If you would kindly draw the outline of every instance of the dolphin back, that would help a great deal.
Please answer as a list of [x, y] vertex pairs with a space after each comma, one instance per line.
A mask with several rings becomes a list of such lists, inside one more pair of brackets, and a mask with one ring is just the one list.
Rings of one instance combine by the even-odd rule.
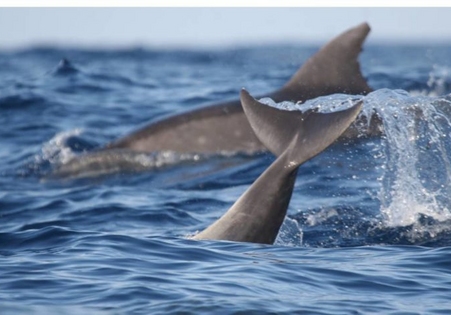
[[[103, 175], [119, 172], [138, 171], [137, 165], [129, 162], [137, 160], [129, 156], [145, 153], [164, 152], [173, 152], [177, 154], [234, 154], [238, 153], [255, 154], [268, 148], [278, 155], [287, 147], [287, 143], [283, 142], [276, 145], [271, 141], [264, 145], [254, 133], [244, 112], [239, 99], [227, 102], [221, 103], [191, 110], [156, 121], [146, 126], [108, 144], [99, 150], [75, 157], [70, 163], [59, 166], [54, 175], [61, 177], [78, 177], [99, 176], [99, 169]], [[268, 96], [277, 102], [289, 100], [302, 102], [319, 96], [337, 93], [366, 94], [372, 91], [366, 82], [360, 70], [358, 57], [370, 29], [368, 23], [362, 23], [341, 34], [329, 42], [306, 61], [282, 88], [262, 96]], [[263, 136], [268, 138], [291, 131], [264, 121], [267, 130]], [[354, 128], [349, 128], [342, 137], [353, 138], [359, 132]], [[371, 122], [373, 134], [380, 135], [380, 121]], [[288, 135], [282, 139], [290, 139]], [[282, 121], [289, 121], [285, 117]], [[285, 113], [277, 116], [286, 116]]]
[[[209, 106], [176, 115], [151, 124], [129, 135], [107, 145], [105, 149], [128, 149], [141, 152], [168, 151], [198, 153], [239, 152], [254, 153], [264, 150], [264, 146], [260, 143], [253, 133], [242, 110], [240, 102], [237, 100]], [[278, 102], [290, 100], [295, 102], [303, 101], [325, 95], [339, 93], [364, 95], [372, 91], [361, 72], [358, 57], [370, 29], [368, 23], [363, 23], [350, 29], [336, 37], [325, 45], [305, 62], [283, 87], [271, 93], [265, 94]]]

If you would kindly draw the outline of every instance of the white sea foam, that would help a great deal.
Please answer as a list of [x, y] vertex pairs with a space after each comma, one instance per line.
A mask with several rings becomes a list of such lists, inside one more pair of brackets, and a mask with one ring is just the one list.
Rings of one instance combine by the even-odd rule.
[[443, 221], [451, 219], [449, 207], [451, 199], [450, 183], [451, 175], [451, 168], [449, 139], [451, 134], [450, 121], [437, 104], [437, 98], [422, 96], [412, 96], [404, 91], [383, 89], [369, 94], [364, 100], [365, 108], [370, 108], [383, 122], [385, 152], [381, 158], [385, 158], [385, 173], [382, 179], [382, 188], [378, 195], [381, 202], [381, 211], [385, 218], [385, 223], [390, 226], [404, 226], [416, 223], [420, 214], [426, 215], [439, 221]]
[[58, 164], [65, 163], [70, 160], [76, 155], [69, 146], [65, 145], [68, 138], [75, 136], [79, 136], [82, 132], [82, 129], [75, 129], [73, 130], [65, 131], [57, 134], [51, 139], [42, 146], [41, 154], [36, 156], [37, 162], [43, 161], [47, 161], [53, 164]]
[[429, 77], [427, 82], [428, 90], [416, 90], [408, 91], [413, 95], [425, 95], [433, 97], [438, 97], [446, 93], [448, 89], [447, 84], [450, 80], [451, 74], [451, 68], [447, 66], [441, 65], [433, 65], [432, 69], [429, 73]]
[[324, 96], [309, 100], [303, 103], [294, 103], [289, 101], [285, 101], [277, 103], [270, 98], [263, 98], [258, 101], [269, 106], [283, 110], [292, 111], [298, 111], [305, 112], [311, 109], [315, 109], [319, 112], [326, 113], [330, 112], [334, 112], [344, 110], [351, 107], [356, 104], [357, 101], [361, 100], [364, 96], [356, 95], [358, 96], [343, 94], [334, 94], [332, 95]]

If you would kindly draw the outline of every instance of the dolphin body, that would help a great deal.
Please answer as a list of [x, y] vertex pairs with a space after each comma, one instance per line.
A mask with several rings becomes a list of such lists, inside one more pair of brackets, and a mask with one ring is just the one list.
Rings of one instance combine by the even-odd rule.
[[193, 238], [198, 240], [209, 239], [272, 244], [275, 240], [285, 217], [294, 186], [298, 168], [303, 163], [320, 153], [336, 140], [350, 125], [358, 115], [362, 106], [360, 102], [345, 110], [331, 113], [320, 113], [310, 110], [304, 113], [300, 112], [285, 111], [267, 106], [260, 103], [243, 90], [240, 95], [244, 111], [256, 135], [267, 148], [278, 157], [260, 176], [221, 218]]
[[[207, 153], [214, 153], [224, 151], [253, 153], [266, 149], [255, 135], [243, 111], [240, 100], [236, 100], [206, 107], [171, 117], [145, 127], [131, 134], [106, 145], [105, 149], [126, 149], [143, 152], [164, 151]], [[366, 94], [372, 91], [363, 77], [357, 59], [364, 41], [370, 30], [368, 23], [363, 23], [343, 33], [331, 41], [309, 59], [305, 63], [281, 89], [267, 95], [276, 102], [287, 101], [302, 102], [320, 96], [337, 93], [352, 94]]]
[[[147, 168], [136, 161], [141, 153], [164, 152], [207, 154], [224, 153], [243, 153], [252, 154], [267, 150], [254, 133], [243, 111], [240, 100], [236, 100], [209, 106], [183, 113], [158, 121], [113, 142], [100, 149], [75, 157], [66, 163], [60, 165], [52, 172], [51, 177], [87, 177], [107, 174], [124, 171], [140, 171]], [[304, 64], [282, 88], [268, 95], [276, 102], [287, 101], [302, 102], [317, 97], [336, 93], [357, 94], [367, 94], [372, 91], [361, 73], [359, 64], [357, 59], [370, 29], [368, 23], [363, 23], [350, 29], [333, 39], [307, 60]], [[349, 137], [355, 137], [355, 130], [349, 129]]]

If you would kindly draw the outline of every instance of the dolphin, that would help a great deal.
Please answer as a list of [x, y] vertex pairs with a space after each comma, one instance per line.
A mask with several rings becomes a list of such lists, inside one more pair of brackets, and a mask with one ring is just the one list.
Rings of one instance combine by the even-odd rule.
[[[86, 177], [124, 171], [139, 171], [146, 168], [135, 161], [140, 161], [142, 153], [165, 152], [206, 154], [237, 153], [253, 154], [267, 150], [254, 133], [243, 111], [240, 100], [235, 100], [205, 107], [176, 115], [160, 120], [117, 140], [107, 144], [102, 148], [77, 156], [65, 163], [58, 166], [52, 173], [50, 177]], [[370, 29], [368, 23], [363, 23], [346, 31], [333, 39], [307, 60], [282, 88], [266, 95], [277, 102], [285, 101], [302, 102], [316, 97], [335, 93], [358, 94], [365, 95], [372, 91], [363, 76], [357, 59]], [[350, 137], [354, 137], [355, 131], [350, 129]]]
[[[239, 99], [198, 109], [170, 117], [149, 125], [124, 137], [106, 145], [104, 150], [115, 149], [126, 149], [142, 152], [165, 151], [207, 153], [215, 153], [223, 151], [253, 153], [266, 149], [255, 135], [246, 118]], [[370, 30], [368, 23], [363, 23], [343, 33], [328, 43], [309, 59], [304, 64], [282, 88], [265, 96], [271, 98], [276, 102], [286, 101], [301, 102], [317, 97], [336, 93], [353, 94], [367, 94], [372, 91], [361, 73], [357, 58], [362, 49], [362, 45]]]
[[256, 135], [261, 141], [277, 158], [255, 181], [223, 216], [203, 231], [193, 237], [193, 239], [200, 240], [208, 239], [269, 244], [274, 243], [287, 211], [293, 190], [299, 166], [324, 150], [338, 138], [350, 125], [356, 118], [360, 111], [362, 106], [360, 102], [345, 110], [331, 113], [319, 113], [314, 110], [310, 110], [303, 113], [282, 110], [264, 105], [249, 95], [247, 91], [241, 90], [241, 101], [248, 120]]

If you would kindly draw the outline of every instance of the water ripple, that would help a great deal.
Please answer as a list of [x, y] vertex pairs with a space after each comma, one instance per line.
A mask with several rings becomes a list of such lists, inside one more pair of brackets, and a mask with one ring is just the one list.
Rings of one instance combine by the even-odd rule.
[[[53, 165], [68, 163], [71, 157], [96, 148], [154, 120], [207, 103], [237, 97], [239, 89], [244, 86], [257, 95], [279, 88], [318, 47], [283, 46], [206, 51], [156, 50], [133, 48], [118, 50], [85, 50], [44, 47], [0, 54], [1, 159], [0, 169], [0, 301], [2, 314], [190, 314], [209, 313], [232, 314], [362, 314], [377, 313], [448, 314], [451, 309], [451, 263], [448, 174], [450, 97], [438, 95], [450, 92], [450, 70], [449, 47], [407, 47], [395, 46], [368, 46], [360, 57], [362, 69], [375, 91], [364, 98], [364, 116], [376, 114], [388, 122], [383, 135], [362, 137], [336, 144], [301, 167], [288, 213], [277, 242], [274, 246], [218, 241], [193, 241], [188, 236], [205, 227], [222, 215], [274, 159], [270, 154], [202, 157], [169, 155], [132, 161], [154, 163], [152, 171], [89, 180], [45, 181], [40, 179]], [[336, 104], [357, 96], [335, 95], [311, 101], [316, 104]]]

